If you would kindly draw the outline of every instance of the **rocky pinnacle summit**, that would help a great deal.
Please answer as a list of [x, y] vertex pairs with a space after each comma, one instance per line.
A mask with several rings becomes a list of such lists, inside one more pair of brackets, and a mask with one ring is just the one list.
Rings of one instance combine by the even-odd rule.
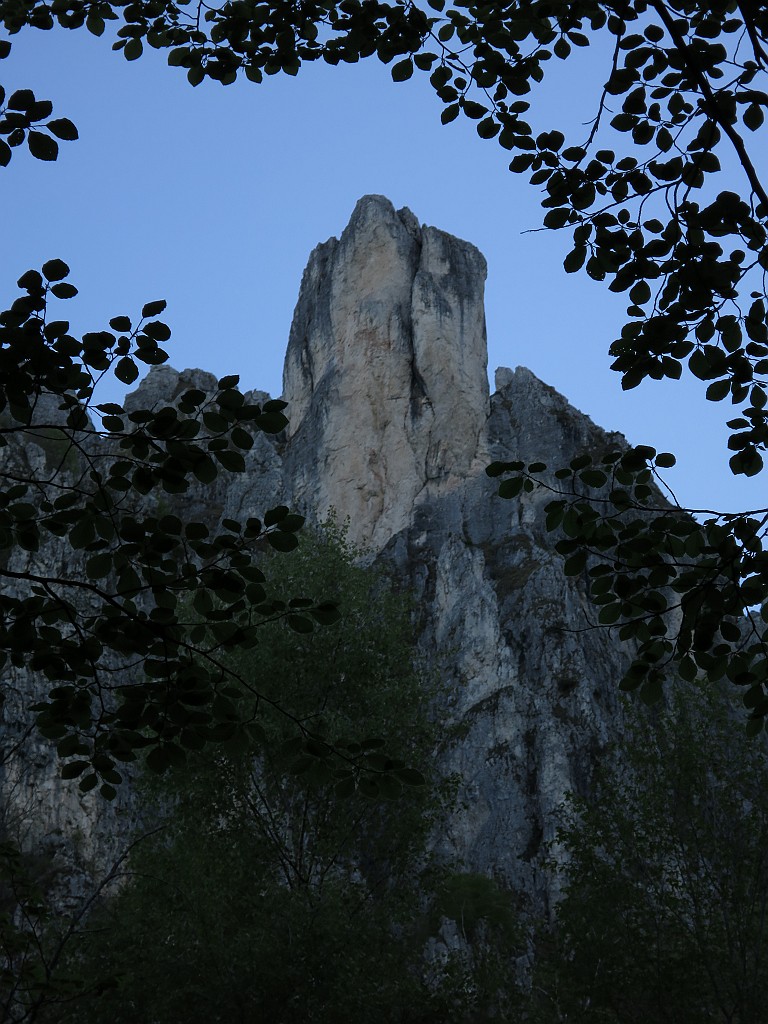
[[284, 397], [291, 412], [287, 458], [295, 500], [324, 513], [332, 506], [350, 517], [352, 538], [377, 550], [410, 520], [416, 502], [451, 489], [487, 462], [486, 426], [489, 412], [484, 304], [485, 260], [477, 249], [435, 228], [420, 225], [409, 209], [397, 210], [382, 196], [366, 196], [358, 202], [343, 234], [315, 248], [304, 273], [285, 360]]

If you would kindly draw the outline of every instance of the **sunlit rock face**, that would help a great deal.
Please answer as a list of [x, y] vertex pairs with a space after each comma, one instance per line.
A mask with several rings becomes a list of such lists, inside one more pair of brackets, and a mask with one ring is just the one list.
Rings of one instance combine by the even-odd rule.
[[[489, 397], [483, 296], [486, 262], [474, 247], [432, 227], [421, 226], [409, 210], [396, 211], [384, 197], [368, 196], [359, 201], [344, 232], [314, 249], [304, 274], [286, 356], [284, 383], [290, 425], [284, 438], [258, 437], [247, 457], [247, 473], [192, 488], [183, 498], [183, 518], [250, 517], [282, 501], [321, 519], [333, 509], [341, 521], [349, 517], [351, 538], [388, 567], [417, 597], [419, 645], [441, 680], [442, 768], [461, 777], [457, 808], [434, 837], [439, 851], [471, 870], [491, 874], [538, 902], [547, 896], [541, 864], [546, 842], [554, 838], [558, 807], [568, 789], [584, 789], [600, 749], [620, 731], [615, 689], [628, 657], [604, 631], [589, 629], [592, 617], [581, 581], [567, 580], [543, 521], [547, 495], [532, 493], [504, 502], [483, 470], [492, 459], [542, 461], [555, 469], [586, 449], [594, 453], [623, 441], [604, 432], [526, 369], [496, 371], [496, 392]], [[35, 742], [26, 761], [10, 758], [5, 777], [23, 792], [29, 833], [80, 832], [89, 860], [106, 862], [135, 810], [123, 794], [116, 813], [97, 809], [98, 796], [78, 797], [75, 785], [59, 783], [53, 751]], [[205, 373], [156, 367], [129, 401], [135, 408], [167, 404], [189, 387], [206, 385]]]
[[377, 550], [412, 520], [414, 508], [430, 496], [449, 492], [485, 462], [485, 429], [489, 408], [483, 293], [486, 263], [476, 248], [436, 229], [420, 225], [408, 210], [396, 211], [386, 198], [369, 195], [358, 202], [346, 231], [315, 249], [305, 271], [289, 340], [284, 373], [284, 395], [290, 413], [289, 444], [285, 459], [286, 478], [296, 503], [323, 515], [332, 507], [350, 517], [351, 539]]

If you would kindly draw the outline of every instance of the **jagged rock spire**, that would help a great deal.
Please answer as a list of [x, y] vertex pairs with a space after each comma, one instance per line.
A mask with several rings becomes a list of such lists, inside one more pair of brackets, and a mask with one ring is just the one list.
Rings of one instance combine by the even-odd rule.
[[333, 238], [314, 249], [304, 274], [285, 361], [284, 392], [291, 423], [287, 468], [295, 501], [323, 515], [332, 507], [343, 517], [350, 516], [352, 538], [378, 550], [411, 519], [413, 507], [424, 495], [440, 493], [478, 469], [486, 455], [485, 430], [489, 409], [484, 301], [485, 259], [475, 247], [433, 227], [421, 226], [409, 209], [397, 211], [384, 196], [367, 196], [358, 201], [349, 224], [339, 239]]

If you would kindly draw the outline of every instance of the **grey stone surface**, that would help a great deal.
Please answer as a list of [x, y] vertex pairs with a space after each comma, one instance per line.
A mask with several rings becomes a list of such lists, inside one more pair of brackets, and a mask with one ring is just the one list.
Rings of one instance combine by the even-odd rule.
[[377, 551], [412, 518], [414, 508], [429, 495], [450, 492], [466, 475], [484, 465], [483, 435], [488, 412], [487, 361], [483, 295], [486, 261], [474, 247], [433, 228], [419, 226], [409, 210], [396, 211], [384, 197], [368, 196], [359, 201], [344, 233], [314, 249], [303, 278], [286, 355], [283, 390], [291, 422], [285, 460], [286, 481], [295, 503], [323, 517], [331, 507], [350, 518], [352, 539]]
[[[30, 706], [47, 696], [51, 684], [25, 669], [6, 664], [3, 671], [3, 699], [0, 709], [0, 841], [10, 838], [21, 843], [23, 848], [51, 857], [51, 890], [63, 908], [80, 899], [124, 849], [138, 811], [129, 787], [123, 787], [114, 803], [105, 801], [94, 792], [82, 795], [74, 782], [62, 780], [55, 747], [35, 731]], [[3, 463], [14, 462], [26, 475], [34, 474], [42, 481], [58, 470], [57, 482], [67, 475], [70, 456], [62, 458], [67, 446], [51, 431], [31, 431], [21, 444], [10, 444], [0, 452]], [[61, 546], [52, 536], [35, 554], [16, 547], [7, 566], [15, 572], [29, 572], [75, 580], [85, 578], [83, 553]], [[63, 417], [52, 408], [46, 408], [35, 422], [56, 423]], [[83, 610], [88, 611], [89, 599], [85, 595], [78, 601]]]
[[626, 443], [620, 435], [608, 435], [525, 368], [498, 370], [496, 393], [488, 400], [482, 291], [486, 265], [474, 247], [431, 228], [420, 228], [380, 197], [367, 197], [359, 202], [344, 235], [314, 250], [305, 274], [286, 358], [285, 391], [293, 423], [285, 459], [286, 485], [295, 500], [322, 515], [331, 507], [351, 520], [353, 537], [386, 561], [415, 592], [420, 610], [420, 644], [443, 678], [444, 767], [461, 775], [460, 806], [437, 841], [447, 855], [532, 893], [539, 885], [536, 867], [543, 842], [554, 839], [557, 806], [570, 788], [585, 788], [595, 756], [620, 723], [615, 689], [628, 657], [603, 631], [590, 631], [591, 615], [581, 582], [567, 580], [544, 523], [545, 495], [525, 495], [513, 502], [500, 500], [483, 469], [493, 459], [542, 460], [555, 469], [585, 449], [595, 452]]
[[[595, 452], [624, 443], [620, 435], [608, 435], [525, 368], [497, 370], [495, 395], [488, 394], [483, 294], [486, 262], [474, 246], [419, 223], [409, 210], [396, 211], [384, 197], [368, 196], [359, 201], [345, 232], [314, 249], [304, 274], [286, 356], [283, 390], [291, 422], [285, 438], [257, 438], [245, 475], [196, 489], [184, 498], [185, 517], [244, 517], [286, 500], [320, 519], [332, 509], [351, 524], [351, 538], [387, 565], [417, 596], [419, 645], [441, 678], [442, 766], [461, 777], [459, 807], [434, 838], [440, 850], [472, 870], [492, 874], [533, 898], [547, 897], [539, 871], [543, 843], [554, 838], [557, 807], [569, 789], [584, 790], [601, 747], [621, 730], [616, 687], [629, 655], [602, 630], [593, 630], [582, 581], [567, 579], [543, 523], [547, 498], [536, 493], [503, 502], [483, 469], [493, 459], [543, 460], [554, 469], [585, 449]], [[119, 816], [131, 817], [130, 800], [109, 813], [76, 797], [73, 785], [59, 783], [51, 754], [35, 742], [27, 759], [7, 768], [9, 782], [24, 789], [38, 832], [78, 830], [96, 860], [123, 832]], [[200, 371], [178, 371], [157, 367], [127, 403], [144, 406], [170, 402], [187, 387], [214, 382]]]
[[[588, 628], [593, 618], [581, 582], [567, 579], [544, 526], [545, 496], [529, 495], [507, 502], [495, 496], [496, 484], [481, 472], [471, 472], [451, 493], [427, 499], [417, 508], [411, 523], [392, 537], [381, 553], [416, 592], [421, 612], [421, 646], [439, 667], [444, 684], [445, 745], [442, 754], [444, 767], [461, 777], [459, 808], [438, 840], [447, 857], [457, 857], [473, 870], [489, 873], [532, 896], [546, 896], [538, 870], [544, 842], [554, 840], [558, 806], [569, 789], [585, 790], [598, 751], [621, 729], [616, 685], [626, 665], [627, 652], [615, 646], [606, 632]], [[527, 370], [517, 369], [503, 389], [492, 396], [485, 440], [491, 459], [543, 460], [554, 468], [584, 449], [601, 450], [621, 440], [600, 430]]]

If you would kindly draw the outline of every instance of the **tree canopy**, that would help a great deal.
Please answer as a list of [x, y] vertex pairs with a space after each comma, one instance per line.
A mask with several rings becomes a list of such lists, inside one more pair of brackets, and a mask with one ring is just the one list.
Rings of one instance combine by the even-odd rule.
[[768, 969], [765, 952], [768, 893], [765, 847], [768, 825], [765, 743], [746, 744], [728, 694], [706, 685], [692, 693], [685, 687], [676, 690], [665, 707], [629, 706], [623, 740], [601, 758], [589, 799], [572, 796], [565, 807], [553, 852], [557, 851], [556, 871], [562, 894], [551, 929], [540, 930], [532, 990], [537, 1010], [530, 1019], [622, 1022], [696, 1020], [755, 1024], [764, 1019], [764, 998]]
[[[729, 0], [714, 2], [516, 0], [509, 4], [380, 2], [373, 0], [294, 4], [229, 0], [222, 4], [69, 0], [1, 0], [0, 60], [8, 56], [16, 32], [59, 26], [107, 36], [129, 62], [149, 47], [163, 50], [194, 86], [207, 77], [227, 86], [241, 74], [255, 83], [319, 59], [333, 65], [374, 57], [390, 65], [395, 82], [425, 73], [442, 105], [443, 123], [464, 115], [512, 156], [509, 167], [541, 191], [545, 228], [568, 233], [566, 272], [583, 272], [628, 297], [627, 322], [609, 350], [624, 387], [688, 372], [705, 383], [705, 398], [741, 407], [729, 423], [732, 472], [758, 475], [768, 436], [766, 299], [768, 197], [752, 144], [763, 126], [768, 96], [760, 87], [768, 59], [768, 12], [763, 5]], [[237, 627], [225, 613], [248, 593], [259, 613], [284, 615], [298, 628], [333, 615], [327, 607], [270, 604], [248, 549], [250, 544], [288, 545], [300, 521], [282, 506], [258, 522], [225, 524], [213, 538], [206, 526], [140, 512], [130, 502], [158, 486], [174, 494], [220, 470], [238, 472], [255, 430], [280, 429], [281, 409], [255, 407], [225, 378], [214, 397], [187, 393], [176, 408], [130, 412], [94, 403], [93, 387], [110, 368], [124, 381], [136, 379], [136, 362], [160, 363], [169, 331], [150, 302], [137, 323], [118, 315], [106, 330], [71, 338], [67, 320], [50, 320], [49, 304], [75, 294], [62, 261], [52, 260], [18, 279], [24, 294], [1, 316], [4, 439], [41, 430], [59, 432], [75, 458], [48, 477], [3, 472], [3, 546], [8, 554], [35, 553], [42, 532], [87, 552], [89, 580], [77, 582], [10, 566], [0, 570], [5, 581], [28, 586], [27, 597], [3, 595], [5, 657], [43, 672], [54, 686], [38, 709], [39, 725], [73, 759], [68, 771], [110, 796], [119, 776], [114, 760], [150, 742], [160, 768], [192, 746], [233, 729], [216, 649], [254, 640], [257, 623]], [[670, 664], [688, 678], [725, 676], [744, 689], [754, 731], [768, 712], [768, 569], [764, 547], [768, 510], [703, 510], [698, 520], [651, 488], [652, 477], [674, 457], [640, 446], [629, 452], [606, 452], [599, 466], [577, 461], [553, 475], [541, 465], [496, 464], [505, 497], [539, 486], [556, 490], [548, 524], [566, 535], [558, 543], [569, 573], [588, 573], [601, 624], [639, 642], [638, 655], [622, 686], [654, 699]], [[567, 62], [576, 50], [608, 38], [610, 55], [589, 124], [577, 139], [556, 126], [534, 133], [535, 91], [552, 62]], [[26, 85], [0, 92], [0, 165], [7, 165], [24, 145], [37, 160], [56, 160], [59, 142], [76, 142], [77, 127]], [[180, 594], [196, 591], [217, 639], [202, 659], [175, 612]], [[104, 654], [143, 658], [143, 685], [113, 686], [103, 703]], [[739, 167], [741, 191], [717, 190], [725, 151]], [[111, 467], [93, 465], [93, 433], [109, 440]], [[44, 395], [57, 397], [65, 423], [41, 415]], [[79, 589], [96, 598], [99, 611], [85, 613], [71, 594]]]
[[[326, 786], [321, 775], [303, 770], [301, 750], [284, 748], [279, 740], [292, 734], [284, 715], [271, 708], [260, 715], [269, 742], [239, 741], [205, 748], [189, 764], [161, 778], [146, 770], [136, 783], [142, 809], [125, 841], [131, 841], [109, 871], [102, 866], [54, 913], [45, 858], [0, 859], [0, 944], [9, 985], [3, 1008], [13, 1021], [205, 1023], [263, 1018], [291, 1021], [462, 1022], [494, 1017], [507, 1000], [506, 960], [524, 944], [511, 896], [488, 878], [459, 871], [460, 865], [441, 863], [429, 843], [433, 825], [452, 809], [456, 786], [438, 772], [442, 727], [433, 710], [440, 674], [425, 667], [415, 647], [411, 600], [380, 569], [361, 567], [343, 532], [332, 524], [302, 533], [300, 546], [287, 557], [271, 559], [265, 573], [277, 591], [300, 584], [339, 595], [340, 620], [326, 629], [291, 636], [278, 620], [264, 625], [258, 648], [227, 653], [263, 694], [280, 698], [280, 707], [330, 733], [353, 734], [363, 718], [372, 733], [393, 737], [392, 752], [423, 764], [428, 781], [406, 801], [395, 801], [392, 777], [364, 780], [353, 799], [349, 778]], [[446, 921], [461, 929], [462, 945], [424, 956], [430, 936], [434, 944]], [[381, 740], [369, 736], [362, 745], [382, 760]]]

